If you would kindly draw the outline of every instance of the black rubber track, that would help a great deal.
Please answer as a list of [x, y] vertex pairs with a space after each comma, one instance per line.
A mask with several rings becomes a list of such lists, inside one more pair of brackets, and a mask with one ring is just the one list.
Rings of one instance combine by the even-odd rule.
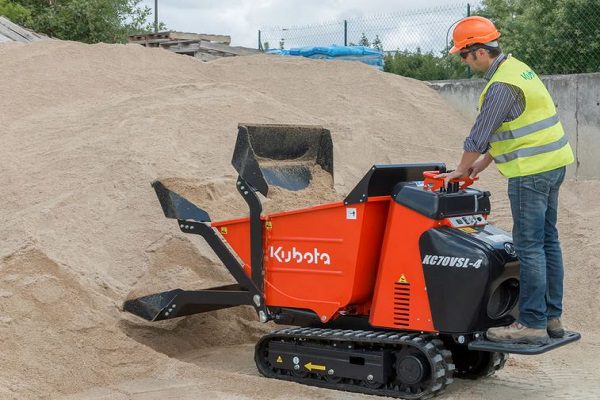
[[[451, 352], [444, 348], [444, 344], [436, 335], [390, 331], [368, 331], [333, 329], [307, 328], [292, 328], [276, 331], [263, 337], [256, 345], [255, 359], [259, 372], [267, 377], [291, 381], [309, 385], [338, 390], [368, 394], [408, 399], [426, 399], [443, 393], [445, 389], [453, 380], [454, 365]], [[341, 344], [357, 349], [381, 350], [386, 349], [397, 351], [407, 348], [416, 349], [427, 358], [431, 372], [428, 377], [417, 385], [401, 385], [392, 378], [389, 382], [375, 383], [340, 377], [327, 377], [317, 373], [305, 371], [301, 374], [295, 374], [290, 370], [278, 368], [270, 364], [268, 354], [269, 342], [274, 340], [292, 342], [317, 343], [339, 349]]]

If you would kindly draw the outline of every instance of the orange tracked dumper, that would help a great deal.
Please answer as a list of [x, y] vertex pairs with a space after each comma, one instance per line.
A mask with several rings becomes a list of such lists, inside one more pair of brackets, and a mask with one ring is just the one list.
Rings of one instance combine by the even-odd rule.
[[208, 214], [159, 182], [152, 183], [166, 216], [177, 220], [182, 232], [202, 235], [238, 283], [195, 291], [176, 289], [126, 301], [123, 309], [153, 322], [240, 305], [253, 305], [260, 321], [294, 326], [265, 335], [256, 345], [255, 362], [262, 375], [327, 388], [417, 400], [439, 394], [457, 377], [474, 379], [490, 375], [504, 366], [508, 353], [540, 354], [581, 338], [577, 332], [568, 332], [544, 345], [494, 343], [485, 339], [486, 329], [514, 322], [519, 289], [519, 266], [510, 235], [486, 222], [490, 211], [489, 193], [472, 188], [472, 179], [455, 180], [446, 187], [435, 175], [446, 170], [442, 163], [374, 165], [343, 201], [264, 215], [258, 193], [267, 196], [269, 184], [298, 191], [310, 185], [312, 168], [319, 167], [333, 176], [333, 147], [329, 131], [318, 126], [240, 125], [232, 163], [239, 175], [235, 186], [249, 207], [249, 217], [212, 223]]

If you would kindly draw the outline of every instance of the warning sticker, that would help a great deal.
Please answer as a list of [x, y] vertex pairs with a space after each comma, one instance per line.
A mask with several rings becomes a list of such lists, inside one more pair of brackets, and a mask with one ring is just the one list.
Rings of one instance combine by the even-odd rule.
[[357, 218], [357, 209], [355, 208], [347, 208], [346, 211], [346, 218], [350, 220], [356, 220]]
[[320, 365], [314, 364], [311, 362], [308, 363], [303, 366], [308, 370], [312, 372], [314, 370], [324, 371], [326, 370], [326, 366], [324, 365]]
[[223, 234], [227, 234], [228, 232], [228, 231], [227, 227], [221, 227], [220, 229], [220, 233]]
[[400, 283], [408, 283], [408, 282], [404, 274], [402, 274], [398, 280], [397, 282]]
[[469, 233], [473, 233], [477, 232], [477, 230], [473, 228], [469, 227], [463, 227], [461, 228], [457, 228], [463, 231], [464, 232]]
[[278, 356], [276, 360], [277, 363], [283, 363], [283, 360], [281, 356]]

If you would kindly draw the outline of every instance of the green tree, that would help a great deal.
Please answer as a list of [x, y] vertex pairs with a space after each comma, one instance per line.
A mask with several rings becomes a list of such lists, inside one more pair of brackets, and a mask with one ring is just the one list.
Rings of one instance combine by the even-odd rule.
[[370, 42], [368, 38], [366, 37], [365, 33], [362, 33], [362, 35], [358, 43], [359, 47], [360, 46], [370, 47]]
[[424, 53], [418, 48], [416, 52], [412, 52], [407, 50], [399, 51], [392, 55], [386, 55], [384, 58], [384, 71], [421, 80], [437, 80], [467, 78], [467, 69], [461, 62], [454, 57], [448, 57], [443, 54], [441, 57], [435, 56], [432, 52]]
[[[105, 42], [109, 43], [126, 42], [129, 34], [153, 31], [153, 24], [146, 21], [153, 11], [148, 7], [141, 5], [141, 0], [14, 0], [32, 13], [25, 26], [34, 30], [60, 39], [79, 41], [89, 43]], [[165, 29], [164, 24], [160, 22], [159, 29]]]
[[534, 1], [514, 0], [483, 0], [481, 8], [475, 13], [491, 19], [502, 33], [500, 40], [504, 52], [511, 53], [529, 65], [539, 73], [549, 74], [595, 72], [600, 71], [600, 4], [600, 0], [538, 0]]
[[373, 49], [375, 49], [381, 52], [383, 52], [383, 45], [378, 35], [376, 35], [371, 45]]
[[15, 23], [24, 25], [30, 23], [31, 11], [30, 9], [22, 5], [10, 0], [0, 0], [0, 16], [4, 16], [11, 20], [11, 21]]

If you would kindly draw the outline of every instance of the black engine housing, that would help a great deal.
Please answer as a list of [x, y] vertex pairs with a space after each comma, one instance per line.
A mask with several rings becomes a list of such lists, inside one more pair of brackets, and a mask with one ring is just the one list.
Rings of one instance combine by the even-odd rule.
[[485, 330], [490, 327], [508, 324], [514, 320], [518, 300], [519, 270], [520, 266], [512, 247], [512, 238], [504, 232], [490, 225], [463, 230], [447, 227], [430, 229], [422, 234], [419, 242], [424, 274], [434, 326], [438, 331], [446, 333], [470, 333]]

